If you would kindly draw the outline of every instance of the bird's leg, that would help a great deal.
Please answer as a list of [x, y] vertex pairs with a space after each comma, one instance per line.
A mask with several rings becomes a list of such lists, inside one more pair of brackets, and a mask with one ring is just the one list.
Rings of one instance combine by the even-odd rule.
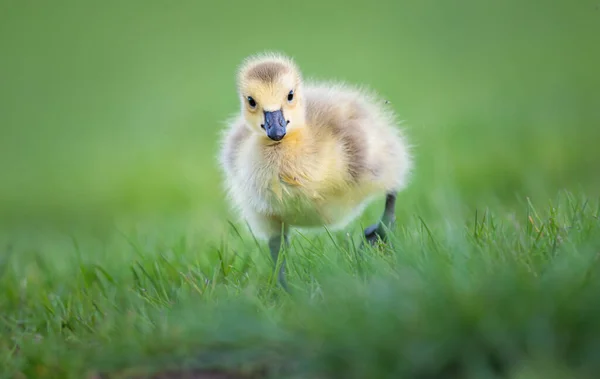
[[[283, 231], [271, 237], [268, 242], [271, 255], [275, 269], [277, 268], [278, 258], [283, 246], [282, 245], [282, 238], [286, 248], [289, 244], [288, 230], [284, 226]], [[285, 270], [286, 262], [285, 257], [283, 257], [278, 273], [278, 282], [287, 292], [288, 290], [286, 279]]]
[[388, 192], [386, 196], [385, 208], [381, 220], [377, 223], [372, 225], [365, 229], [364, 234], [366, 239], [371, 245], [377, 242], [378, 238], [383, 242], [387, 242], [386, 228], [388, 229], [394, 224], [395, 220], [395, 212], [396, 192]]

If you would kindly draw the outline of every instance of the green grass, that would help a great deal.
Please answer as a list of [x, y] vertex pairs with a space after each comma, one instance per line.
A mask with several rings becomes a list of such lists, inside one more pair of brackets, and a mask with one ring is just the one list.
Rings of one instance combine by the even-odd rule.
[[128, 369], [157, 369], [189, 367], [267, 368], [305, 377], [373, 378], [378, 377], [524, 377], [541, 378], [562, 369], [569, 378], [591, 378], [597, 367], [600, 304], [596, 299], [600, 289], [600, 223], [598, 202], [562, 194], [545, 207], [523, 206], [523, 212], [497, 213], [482, 209], [473, 214], [447, 215], [446, 219], [425, 220], [417, 216], [403, 218], [392, 242], [393, 248], [372, 249], [362, 258], [344, 233], [323, 237], [293, 236], [290, 271], [291, 296], [274, 286], [267, 253], [257, 248], [248, 236], [240, 238], [233, 228], [220, 244], [205, 245], [204, 238], [178, 229], [140, 230], [100, 241], [89, 238], [57, 240], [37, 251], [26, 247], [32, 241], [15, 241], [2, 263], [2, 365], [6, 373], [21, 371], [28, 377], [79, 377], [93, 369], [112, 372]]
[[[64, 1], [37, 5], [9, 0], [0, 2], [0, 323], [0, 378], [95, 378], [102, 372], [124, 377], [146, 371], [218, 369], [264, 372], [275, 378], [491, 378], [538, 379], [595, 377], [600, 346], [600, 186], [598, 142], [600, 138], [600, 10], [595, 2], [544, 1], [483, 3], [472, 0], [453, 2], [264, 2], [204, 5], [199, 2], [111, 2], [95, 5]], [[382, 198], [344, 232], [294, 235], [288, 252], [290, 295], [277, 288], [266, 244], [256, 242], [225, 201], [215, 157], [223, 121], [238, 109], [234, 85], [235, 66], [247, 55], [266, 49], [282, 50], [296, 57], [306, 76], [364, 83], [380, 92], [400, 115], [415, 152], [416, 168], [409, 187], [398, 198], [396, 227], [390, 246], [356, 254], [362, 229], [381, 215]]]

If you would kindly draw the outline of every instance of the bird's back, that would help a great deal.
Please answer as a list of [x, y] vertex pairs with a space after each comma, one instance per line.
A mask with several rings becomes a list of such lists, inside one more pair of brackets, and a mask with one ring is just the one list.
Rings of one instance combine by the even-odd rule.
[[334, 82], [310, 82], [305, 85], [305, 94], [307, 102], [307, 120], [309, 124], [333, 128], [357, 120], [366, 122], [377, 128], [382, 124], [386, 124], [390, 126], [395, 123], [394, 115], [391, 109], [386, 106], [385, 101], [372, 92], [362, 88]]
[[367, 90], [338, 83], [320, 82], [306, 83], [305, 89], [307, 125], [316, 135], [331, 136], [339, 141], [344, 148], [344, 155], [351, 178], [358, 182], [366, 180], [381, 180], [383, 185], [394, 187], [399, 178], [404, 176], [405, 167], [408, 163], [408, 157], [407, 148], [401, 134], [392, 109], [384, 100]]

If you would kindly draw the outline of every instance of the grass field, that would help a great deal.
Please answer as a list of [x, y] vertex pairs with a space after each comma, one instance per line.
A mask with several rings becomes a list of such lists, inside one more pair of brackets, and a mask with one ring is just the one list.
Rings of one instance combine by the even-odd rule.
[[[510, 378], [514, 379], [593, 378], [600, 367], [600, 108], [600, 8], [596, 1], [477, 2], [473, 0], [348, 2], [334, 1], [208, 3], [194, 2], [36, 2], [3, 0], [0, 7], [0, 378], [137, 378], [154, 371], [197, 378]], [[390, 246], [356, 254], [362, 228], [381, 215], [382, 198], [344, 233], [294, 234], [288, 256], [290, 295], [276, 287], [266, 244], [256, 242], [226, 203], [216, 162], [217, 140], [227, 118], [239, 109], [234, 86], [235, 68], [245, 56], [265, 50], [281, 50], [295, 57], [306, 76], [369, 85], [392, 103], [414, 148], [416, 166], [409, 188], [398, 197], [397, 224]]]

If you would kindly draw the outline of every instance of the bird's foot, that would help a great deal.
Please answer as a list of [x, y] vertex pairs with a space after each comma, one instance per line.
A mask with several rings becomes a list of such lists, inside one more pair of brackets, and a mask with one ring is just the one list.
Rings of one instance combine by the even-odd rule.
[[372, 225], [368, 227], [364, 230], [364, 236], [366, 241], [372, 246], [379, 242], [383, 243], [387, 242], [387, 236], [385, 231], [380, 222]]

